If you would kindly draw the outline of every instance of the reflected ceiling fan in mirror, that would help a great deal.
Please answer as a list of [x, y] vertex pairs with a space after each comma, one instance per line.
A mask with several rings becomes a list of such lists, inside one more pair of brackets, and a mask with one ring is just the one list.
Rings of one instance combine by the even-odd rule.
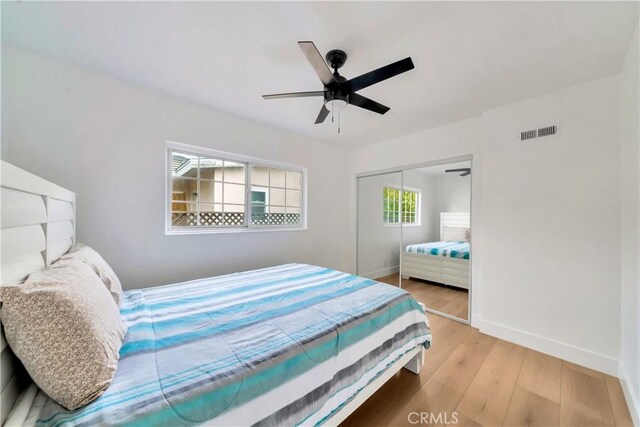
[[[263, 95], [264, 99], [277, 99], [307, 97], [324, 97], [324, 102], [314, 124], [322, 124], [330, 113], [338, 115], [338, 122], [340, 117], [340, 113], [350, 104], [382, 115], [386, 113], [390, 108], [361, 95], [355, 92], [413, 69], [414, 65], [410, 57], [398, 61], [348, 80], [337, 72], [344, 65], [347, 59], [347, 55], [344, 51], [335, 49], [328, 52], [324, 60], [313, 42], [309, 41], [299, 41], [298, 45], [301, 49], [324, 86], [323, 90], [317, 91], [284, 93], [278, 94]], [[334, 69], [332, 74], [327, 63]], [[338, 133], [340, 133], [340, 127], [338, 123]]]
[[459, 168], [455, 169], [449, 169], [445, 170], [445, 173], [461, 172], [463, 172], [459, 175], [463, 177], [471, 174], [471, 168]]

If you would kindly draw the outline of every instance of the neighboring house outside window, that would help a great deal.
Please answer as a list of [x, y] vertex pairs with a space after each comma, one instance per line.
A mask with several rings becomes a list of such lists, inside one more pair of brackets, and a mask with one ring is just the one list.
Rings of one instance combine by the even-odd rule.
[[167, 234], [231, 231], [252, 231], [268, 229], [304, 229], [306, 224], [304, 200], [305, 196], [306, 172], [304, 168], [175, 143], [167, 143], [169, 178], [168, 183]]
[[388, 225], [397, 225], [401, 223], [407, 225], [420, 225], [420, 214], [419, 210], [420, 196], [419, 190], [404, 188], [404, 190], [400, 188], [386, 185], [383, 189], [383, 224]]
[[252, 186], [251, 193], [251, 207], [253, 215], [259, 215], [267, 213], [268, 199], [268, 188], [258, 187]]

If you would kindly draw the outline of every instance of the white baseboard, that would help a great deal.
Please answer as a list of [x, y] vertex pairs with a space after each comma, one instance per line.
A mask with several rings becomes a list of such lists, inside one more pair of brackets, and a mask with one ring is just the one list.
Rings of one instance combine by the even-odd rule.
[[617, 377], [619, 373], [618, 360], [595, 352], [558, 341], [489, 321], [476, 316], [472, 316], [472, 325], [484, 333], [552, 356]]
[[639, 396], [637, 396], [634, 390], [630, 387], [630, 383], [628, 375], [624, 367], [620, 362], [618, 373], [628, 408], [635, 426], [640, 426], [640, 411]]
[[399, 265], [389, 267], [382, 269], [363, 274], [359, 274], [359, 276], [371, 279], [375, 279], [396, 273], [399, 273]]

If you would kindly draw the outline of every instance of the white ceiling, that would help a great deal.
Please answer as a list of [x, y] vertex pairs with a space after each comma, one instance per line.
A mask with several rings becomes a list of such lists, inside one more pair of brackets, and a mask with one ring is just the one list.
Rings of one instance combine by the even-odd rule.
[[[349, 146], [369, 144], [474, 116], [491, 108], [564, 87], [619, 72], [638, 17], [638, 2], [340, 2], [209, 3], [201, 2], [61, 2], [2, 2], [2, 41], [117, 76], [195, 102], [309, 136]], [[322, 102], [317, 98], [264, 101], [261, 94], [322, 89], [322, 85], [297, 46], [297, 40], [313, 40], [323, 55], [332, 48], [344, 49], [350, 57], [340, 72], [350, 78], [411, 55], [417, 69], [360, 91], [364, 95], [392, 108], [384, 117], [351, 106], [342, 114], [342, 135], [337, 135], [337, 124], [313, 125]]]

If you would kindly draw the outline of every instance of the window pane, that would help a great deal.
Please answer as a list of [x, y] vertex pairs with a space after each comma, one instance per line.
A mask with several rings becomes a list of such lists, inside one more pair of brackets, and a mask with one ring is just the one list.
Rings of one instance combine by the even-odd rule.
[[197, 225], [197, 210], [196, 203], [172, 202], [171, 222], [173, 226], [181, 227], [186, 226], [193, 226]]
[[186, 203], [178, 201], [173, 201], [172, 204], [172, 212], [179, 213], [192, 212], [196, 212], [196, 203]]
[[226, 204], [230, 203], [235, 204], [244, 205], [245, 195], [245, 185], [232, 184], [224, 183], [223, 192], [223, 202]]
[[217, 180], [222, 181], [223, 177], [223, 166], [224, 162], [222, 160], [206, 157], [199, 157], [200, 173], [200, 178], [210, 180]]
[[296, 189], [300, 190], [302, 187], [301, 188], [302, 174], [299, 172], [295, 172], [287, 171], [286, 174], [286, 187], [289, 189]]
[[[210, 181], [200, 180], [200, 193], [197, 201], [204, 202], [219, 202], [222, 200], [216, 198], [216, 192], [221, 191], [217, 187], [221, 185], [221, 184]], [[220, 195], [217, 196], [220, 197]]]
[[226, 182], [244, 184], [245, 182], [245, 165], [241, 163], [238, 163], [226, 161], [224, 163], [224, 181]]
[[173, 177], [188, 177], [197, 178], [197, 156], [189, 154], [176, 151], [172, 151], [172, 163], [171, 168]]
[[200, 211], [199, 220], [199, 226], [218, 226], [222, 225], [222, 205], [220, 204], [199, 203], [198, 206]]
[[173, 178], [172, 187], [172, 200], [197, 201], [197, 180], [177, 178]]
[[273, 187], [279, 187], [284, 188], [285, 186], [286, 175], [284, 170], [276, 169], [270, 169], [270, 183], [269, 185]]
[[200, 203], [198, 204], [199, 206], [200, 212], [222, 212], [223, 210], [222, 204], [204, 203]]
[[277, 188], [272, 188], [270, 189], [269, 200], [269, 204], [272, 205], [285, 206], [285, 190]]
[[286, 211], [285, 207], [281, 206], [269, 206], [269, 208], [268, 209], [270, 214], [279, 213], [285, 213]]
[[301, 208], [297, 208], [287, 207], [286, 209], [286, 213], [291, 214], [301, 214]]
[[286, 190], [286, 206], [289, 207], [301, 207], [301, 191], [297, 190]]
[[251, 170], [251, 179], [252, 185], [262, 186], [269, 187], [269, 169], [267, 168], [257, 166], [253, 166]]

